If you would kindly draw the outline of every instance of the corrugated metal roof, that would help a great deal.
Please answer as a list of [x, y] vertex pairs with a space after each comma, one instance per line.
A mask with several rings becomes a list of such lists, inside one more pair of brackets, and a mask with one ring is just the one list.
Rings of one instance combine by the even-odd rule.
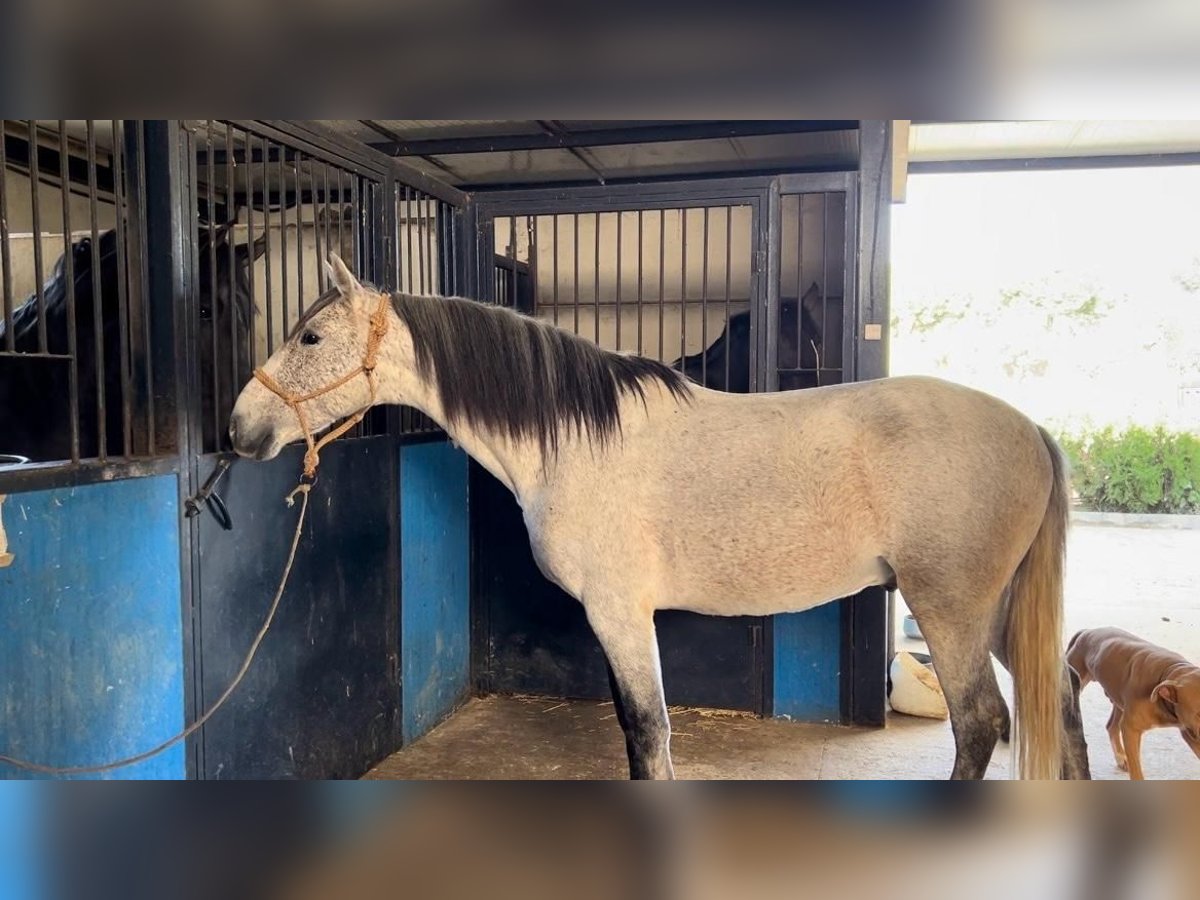
[[[475, 187], [647, 178], [853, 167], [857, 162], [857, 133], [852, 124], [825, 123], [834, 130], [784, 134], [768, 133], [786, 127], [804, 128], [805, 122], [698, 122], [694, 120], [326, 120], [322, 123], [348, 136], [387, 149], [432, 176], [455, 185]], [[909, 161], [916, 164], [976, 160], [1017, 160], [1200, 153], [1200, 121], [1132, 121], [1052, 120], [1038, 121], [917, 122], [909, 132]], [[758, 127], [759, 134], [737, 134], [738, 125]]]

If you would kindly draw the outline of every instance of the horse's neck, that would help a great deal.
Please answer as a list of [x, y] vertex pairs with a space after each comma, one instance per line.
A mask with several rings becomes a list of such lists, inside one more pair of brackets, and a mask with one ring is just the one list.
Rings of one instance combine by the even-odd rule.
[[419, 410], [444, 429], [453, 442], [508, 488], [521, 501], [532, 494], [545, 481], [541, 450], [535, 444], [528, 442], [515, 443], [503, 436], [475, 428], [464, 421], [449, 423], [436, 388], [422, 381], [408, 390], [403, 401], [393, 398], [393, 402], [402, 402]]

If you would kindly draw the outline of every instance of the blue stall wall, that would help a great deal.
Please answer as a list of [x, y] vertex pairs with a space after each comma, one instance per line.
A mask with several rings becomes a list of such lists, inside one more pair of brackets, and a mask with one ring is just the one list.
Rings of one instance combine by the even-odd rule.
[[840, 722], [841, 616], [839, 603], [833, 602], [804, 612], [774, 616], [774, 715], [807, 722]]
[[402, 740], [407, 743], [423, 735], [447, 715], [465, 697], [469, 684], [469, 648], [470, 640], [468, 474], [468, 456], [445, 442], [402, 446], [400, 466]]
[[[179, 519], [177, 477], [169, 475], [86, 486], [8, 495], [2, 509], [13, 563], [0, 571], [0, 747], [7, 754], [51, 765], [96, 764], [140, 752], [179, 731], [184, 725]], [[180, 745], [139, 764], [89, 778], [183, 778], [186, 774], [184, 747]], [[0, 763], [0, 778], [23, 778], [32, 776]]]

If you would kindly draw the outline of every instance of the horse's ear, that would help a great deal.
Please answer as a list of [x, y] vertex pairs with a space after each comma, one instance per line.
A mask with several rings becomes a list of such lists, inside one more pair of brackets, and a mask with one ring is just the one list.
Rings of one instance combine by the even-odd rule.
[[816, 322], [820, 322], [822, 316], [821, 290], [819, 285], [814, 281], [799, 301], [801, 305]]
[[326, 264], [327, 272], [331, 281], [342, 296], [349, 297], [362, 287], [339, 256], [335, 253], [331, 252]]
[[246, 265], [259, 259], [264, 253], [266, 249], [267, 239], [267, 235], [265, 234], [250, 244], [239, 244], [236, 249], [236, 254], [239, 264]]

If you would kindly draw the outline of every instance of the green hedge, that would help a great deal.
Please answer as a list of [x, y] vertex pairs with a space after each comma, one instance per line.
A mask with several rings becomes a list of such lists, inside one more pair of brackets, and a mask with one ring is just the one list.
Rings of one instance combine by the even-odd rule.
[[1100, 431], [1079, 435], [1062, 435], [1058, 439], [1072, 466], [1072, 482], [1082, 507], [1090, 510], [1138, 513], [1200, 513], [1200, 438], [1190, 433], [1171, 433], [1160, 427], [1152, 430], [1135, 426], [1119, 432], [1110, 427]]

